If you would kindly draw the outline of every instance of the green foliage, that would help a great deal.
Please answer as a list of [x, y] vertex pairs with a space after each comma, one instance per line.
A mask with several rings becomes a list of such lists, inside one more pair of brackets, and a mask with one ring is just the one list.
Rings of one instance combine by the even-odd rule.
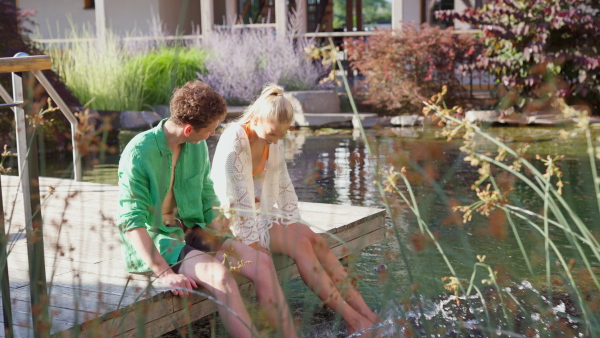
[[[364, 25], [374, 25], [377, 23], [387, 23], [391, 22], [391, 2], [388, 0], [363, 0], [362, 5], [363, 21]], [[334, 0], [334, 12], [333, 25], [334, 29], [340, 29], [346, 27], [346, 1], [342, 0]]]
[[[31, 16], [36, 12], [29, 10], [21, 10], [17, 8], [13, 2], [0, 0], [0, 57], [13, 57], [16, 53], [24, 52], [30, 55], [42, 55], [43, 51], [38, 48], [27, 36], [32, 32], [26, 28], [32, 25]], [[14, 113], [8, 109], [0, 110], [0, 144], [6, 143], [11, 144], [14, 137]], [[59, 117], [52, 127], [52, 131], [46, 133], [46, 139], [52, 144], [54, 149], [59, 148], [65, 148], [65, 140], [61, 132], [63, 130], [68, 130], [69, 126], [68, 121], [58, 113]], [[54, 88], [67, 105], [74, 106], [80, 104], [59, 79], [56, 73], [50, 70], [44, 70], [43, 73]], [[0, 73], [0, 84], [10, 93], [12, 93], [12, 82], [10, 73]], [[45, 90], [39, 90], [35, 89], [33, 97], [34, 104], [43, 105], [46, 101], [47, 95]], [[50, 129], [50, 125], [48, 123], [45, 128]]]
[[125, 66], [125, 73], [134, 75], [140, 68], [145, 76], [142, 89], [143, 105], [146, 106], [165, 105], [169, 103], [171, 94], [175, 88], [181, 86], [191, 80], [197, 79], [198, 74], [206, 74], [205, 61], [207, 53], [197, 49], [187, 49], [180, 47], [160, 49], [147, 54], [136, 56], [129, 60]]
[[131, 56], [122, 46], [120, 37], [107, 30], [105, 41], [99, 41], [95, 38], [95, 34], [88, 29], [84, 29], [80, 32], [73, 26], [69, 38], [74, 40], [62, 50], [53, 50], [49, 52], [53, 59], [53, 66], [61, 79], [79, 100], [90, 109], [114, 111], [127, 110], [141, 110], [143, 103], [143, 86], [145, 75], [143, 68], [127, 66]]
[[485, 49], [478, 59], [478, 67], [488, 69], [498, 75], [500, 83], [508, 88], [528, 97], [537, 97], [548, 95], [548, 83], [552, 87], [550, 94], [566, 98], [568, 103], [585, 103], [596, 112], [600, 110], [600, 50], [596, 42], [600, 39], [600, 5], [598, 1], [586, 0], [559, 0], [555, 1], [537, 0], [494, 0], [477, 9], [468, 9], [461, 13], [450, 11], [440, 11], [435, 14], [440, 18], [447, 20], [461, 20], [483, 30], [485, 45]]
[[469, 35], [453, 34], [452, 28], [442, 29], [425, 25], [419, 27], [409, 24], [404, 24], [402, 30], [381, 30], [367, 39], [361, 38], [349, 40], [345, 46], [352, 66], [365, 76], [357, 88], [359, 95], [368, 103], [395, 113], [414, 113], [421, 110], [423, 98], [428, 98], [440, 91], [443, 85], [448, 85], [452, 94], [447, 101], [449, 105], [462, 104], [467, 97], [467, 93], [459, 81], [456, 70], [462, 65], [469, 64], [475, 52], [481, 45], [479, 39]]
[[135, 110], [145, 110], [155, 105], [168, 104], [174, 88], [207, 72], [204, 63], [206, 52], [193, 48], [175, 47], [169, 48], [159, 45], [158, 49], [152, 49], [148, 46], [128, 49], [123, 38], [109, 31], [104, 42], [98, 41], [93, 33], [86, 29], [79, 32], [74, 26], [69, 37], [74, 40], [61, 50], [54, 50], [50, 52], [53, 59], [53, 64], [63, 81], [81, 102], [91, 109], [112, 111]]

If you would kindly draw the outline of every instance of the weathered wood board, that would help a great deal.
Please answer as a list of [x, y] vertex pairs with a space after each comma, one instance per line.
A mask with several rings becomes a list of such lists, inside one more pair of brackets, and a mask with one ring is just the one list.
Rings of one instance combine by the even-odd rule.
[[[176, 328], [203, 317], [216, 310], [214, 303], [205, 297], [194, 295], [187, 300], [187, 304], [167, 291], [150, 283], [151, 277], [129, 274], [124, 267], [115, 220], [118, 186], [79, 182], [65, 179], [41, 178], [40, 185], [43, 203], [41, 212], [44, 222], [44, 253], [47, 277], [50, 287], [50, 310], [53, 322], [52, 332], [63, 337], [92, 335], [99, 332], [106, 336], [120, 335], [135, 336], [142, 325], [145, 335], [153, 336]], [[301, 202], [300, 207], [303, 219], [312, 225], [315, 231], [323, 234], [336, 256], [341, 258], [379, 241], [384, 237], [385, 211], [381, 209]], [[6, 223], [5, 227], [10, 240], [8, 260], [12, 306], [15, 336], [24, 337], [33, 335], [29, 305], [29, 287], [28, 264], [23, 212], [22, 196], [18, 188], [18, 178], [13, 176], [0, 176]], [[298, 273], [293, 261], [287, 257], [275, 256], [275, 262], [280, 280], [296, 277]], [[243, 293], [253, 293], [252, 283], [240, 277], [239, 284]]]

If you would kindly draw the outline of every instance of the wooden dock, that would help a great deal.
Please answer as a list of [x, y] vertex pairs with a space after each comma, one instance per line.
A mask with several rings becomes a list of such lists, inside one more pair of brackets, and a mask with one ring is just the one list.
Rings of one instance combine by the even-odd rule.
[[[52, 319], [52, 333], [62, 337], [97, 335], [106, 336], [124, 335], [135, 336], [142, 328], [145, 336], [155, 336], [169, 331], [210, 314], [217, 309], [213, 302], [196, 294], [189, 298], [185, 310], [183, 301], [158, 285], [150, 285], [148, 276], [132, 275], [125, 270], [115, 220], [118, 196], [118, 186], [80, 182], [64, 179], [42, 178], [40, 186], [42, 197], [42, 215], [44, 222], [44, 253], [50, 300], [50, 312]], [[379, 241], [384, 237], [384, 210], [371, 208], [311, 203], [300, 203], [302, 218], [316, 227], [316, 231], [333, 235], [324, 234], [337, 257], [341, 258]], [[29, 294], [28, 260], [24, 226], [22, 196], [18, 190], [18, 176], [0, 176], [9, 247], [8, 263], [15, 337], [33, 336]], [[275, 259], [280, 281], [299, 276], [293, 261], [278, 255]], [[252, 284], [240, 277], [239, 284], [243, 293], [252, 292]]]

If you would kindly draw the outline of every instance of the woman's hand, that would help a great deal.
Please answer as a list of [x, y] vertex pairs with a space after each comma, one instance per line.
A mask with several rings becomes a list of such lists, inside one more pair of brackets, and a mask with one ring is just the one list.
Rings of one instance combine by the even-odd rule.
[[159, 276], [159, 279], [162, 285], [170, 288], [174, 295], [182, 297], [186, 297], [189, 295], [189, 291], [197, 287], [196, 283], [191, 277], [181, 274], [177, 274], [171, 270], [167, 271]]

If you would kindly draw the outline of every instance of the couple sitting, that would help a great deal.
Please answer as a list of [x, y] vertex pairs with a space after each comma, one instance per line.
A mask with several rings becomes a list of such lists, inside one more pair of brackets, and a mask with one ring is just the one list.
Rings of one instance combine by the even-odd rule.
[[[358, 291], [349, 285], [345, 270], [323, 239], [299, 221], [298, 201], [285, 164], [282, 141], [293, 119], [293, 107], [283, 96], [283, 88], [269, 84], [237, 123], [232, 124], [220, 137], [211, 172], [206, 141], [226, 115], [227, 107], [222, 97], [201, 81], [191, 81], [175, 91], [170, 103], [171, 116], [152, 129], [138, 135], [129, 142], [122, 155], [119, 165], [119, 200], [118, 221], [127, 267], [133, 273], [153, 272], [162, 284], [170, 288], [175, 295], [186, 296], [193, 289], [203, 285], [217, 299], [220, 316], [233, 337], [247, 337], [258, 333], [251, 321], [229, 266], [254, 283], [259, 303], [266, 312], [271, 327], [287, 337], [295, 337], [296, 333], [289, 309], [278, 281], [270, 252], [282, 253], [293, 258], [304, 281], [327, 306], [341, 315], [351, 333], [367, 328], [380, 319], [367, 306]], [[219, 205], [227, 212], [227, 218], [219, 213]]]

